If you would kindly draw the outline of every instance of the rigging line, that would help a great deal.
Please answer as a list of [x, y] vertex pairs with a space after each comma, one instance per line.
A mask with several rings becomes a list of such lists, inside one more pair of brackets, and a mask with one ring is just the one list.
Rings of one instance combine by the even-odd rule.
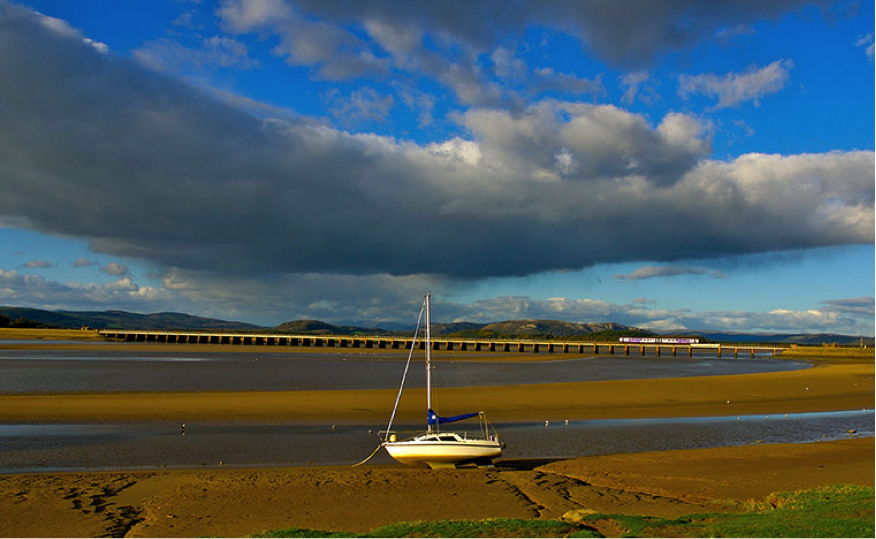
[[422, 316], [426, 306], [425, 301], [418, 316], [417, 324], [415, 330], [413, 340], [402, 378], [401, 385], [398, 392], [393, 410], [386, 431], [390, 432], [393, 423], [403, 390], [406, 378], [414, 351], [416, 347], [418, 333]]
[[471, 395], [474, 399], [475, 403], [478, 408], [478, 411], [483, 411], [484, 409], [478, 397], [477, 393], [469, 380], [456, 355], [455, 351], [450, 351], [454, 359], [453, 364], [455, 364], [458, 370], [462, 376], [465, 386], [468, 390]]
[[491, 429], [498, 438], [498, 432], [492, 422], [487, 418], [477, 393], [469, 380], [456, 355], [455, 351], [450, 351], [454, 359], [451, 363], [454, 363], [462, 376], [466, 387], [474, 399], [475, 402], [479, 411], [479, 423], [483, 423], [481, 427], [484, 434], [487, 434]]

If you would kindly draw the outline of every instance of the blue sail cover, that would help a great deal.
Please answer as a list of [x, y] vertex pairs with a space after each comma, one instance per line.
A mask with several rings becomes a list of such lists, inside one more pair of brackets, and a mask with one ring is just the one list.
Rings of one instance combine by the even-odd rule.
[[438, 416], [436, 412], [430, 409], [428, 412], [427, 425], [433, 425], [458, 421], [470, 418], [479, 416], [479, 412], [468, 413], [455, 416], [447, 417], [442, 417]]

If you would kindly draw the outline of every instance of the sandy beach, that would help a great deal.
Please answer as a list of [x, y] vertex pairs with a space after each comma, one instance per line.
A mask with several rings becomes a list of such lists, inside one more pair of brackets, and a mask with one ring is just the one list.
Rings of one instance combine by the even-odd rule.
[[[845, 483], [874, 486], [874, 439], [866, 437], [831, 442], [750, 446], [583, 457], [556, 461], [503, 462], [493, 470], [468, 469], [434, 472], [417, 468], [381, 465], [253, 469], [172, 470], [129, 472], [20, 474], [0, 476], [0, 536], [128, 536], [132, 537], [241, 536], [277, 528], [302, 527], [328, 531], [364, 532], [377, 526], [402, 521], [459, 518], [555, 518], [572, 509], [591, 509], [599, 512], [669, 516], [727, 510], [726, 500], [758, 500], [773, 492]], [[812, 368], [778, 373], [643, 380], [522, 385], [480, 388], [476, 397], [495, 422], [541, 420], [711, 416], [872, 409], [874, 402], [874, 363], [868, 360], [817, 362]], [[395, 396], [395, 390], [23, 395], [0, 395], [0, 423], [82, 422], [156, 420], [292, 420], [304, 422], [365, 423], [384, 420]], [[469, 406], [472, 393], [468, 388], [441, 389], [437, 397], [450, 408]], [[422, 414], [422, 396], [403, 399], [400, 420], [417, 420]], [[85, 343], [76, 346], [127, 346]]]

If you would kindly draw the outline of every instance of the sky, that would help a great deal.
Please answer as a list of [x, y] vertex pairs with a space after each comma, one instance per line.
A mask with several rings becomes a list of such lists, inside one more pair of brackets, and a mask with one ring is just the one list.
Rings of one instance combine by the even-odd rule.
[[208, 0], [0, 0], [0, 305], [69, 310], [173, 311], [271, 326], [298, 318], [365, 325], [414, 324], [424, 293], [433, 294], [434, 320], [486, 322], [526, 318], [619, 323], [654, 330], [874, 334], [874, 2], [801, 0], [552, 2], [442, 1]]

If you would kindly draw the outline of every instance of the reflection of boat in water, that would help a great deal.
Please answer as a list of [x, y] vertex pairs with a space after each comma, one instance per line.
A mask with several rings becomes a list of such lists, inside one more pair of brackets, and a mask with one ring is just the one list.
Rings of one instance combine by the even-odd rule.
[[[434, 469], [466, 464], [490, 465], [493, 459], [501, 456], [503, 444], [499, 442], [498, 435], [487, 420], [484, 412], [467, 413], [451, 417], [439, 417], [432, 408], [431, 381], [431, 295], [426, 295], [417, 325], [418, 332], [424, 310], [426, 315], [425, 326], [426, 386], [427, 396], [427, 428], [426, 432], [405, 440], [398, 440], [396, 434], [391, 430], [394, 417], [404, 386], [404, 382], [416, 344], [416, 333], [392, 416], [382, 445], [393, 458], [402, 463], [413, 465], [427, 465]], [[475, 417], [479, 417], [479, 432], [475, 434], [464, 432], [441, 432], [440, 428], [441, 424], [459, 421]]]

